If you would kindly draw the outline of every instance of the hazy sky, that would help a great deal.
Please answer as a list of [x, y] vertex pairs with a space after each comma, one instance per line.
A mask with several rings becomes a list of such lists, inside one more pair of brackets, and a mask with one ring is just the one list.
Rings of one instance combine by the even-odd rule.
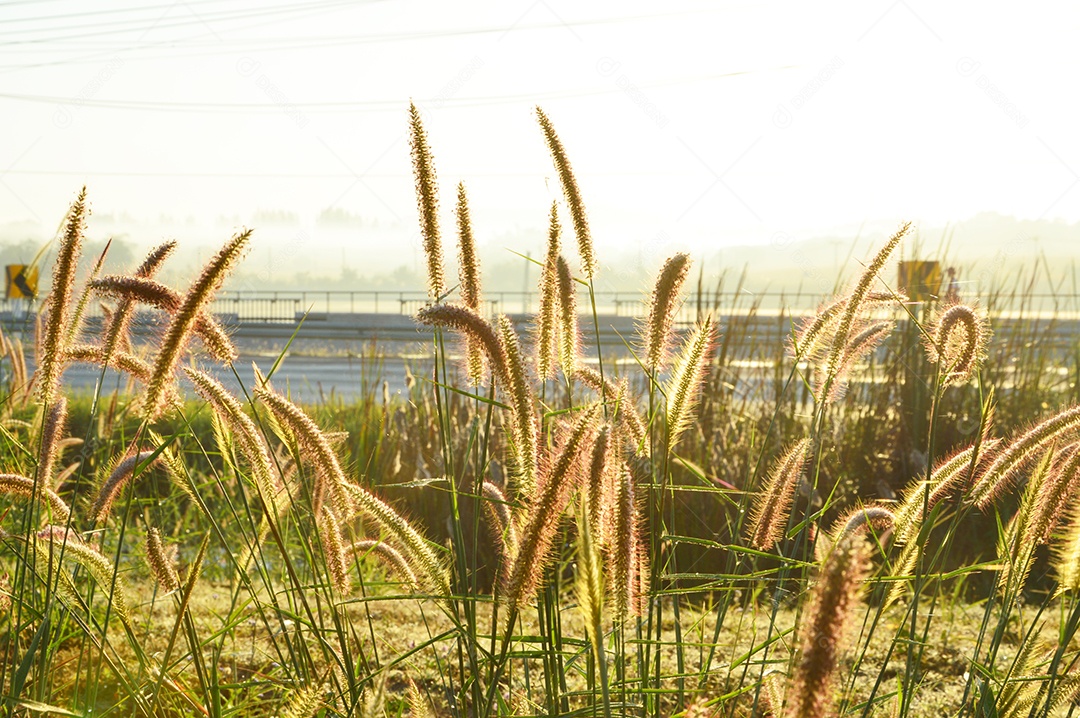
[[89, 183], [94, 211], [152, 218], [164, 214], [211, 225], [220, 214], [246, 221], [260, 208], [296, 212], [305, 224], [333, 206], [415, 231], [414, 204], [405, 130], [407, 102], [413, 98], [424, 110], [447, 208], [454, 183], [463, 178], [470, 189], [480, 243], [518, 228], [543, 226], [548, 204], [559, 192], [531, 108], [539, 103], [547, 110], [571, 155], [601, 249], [656, 243], [697, 248], [728, 243], [769, 242], [780, 231], [802, 236], [827, 228], [906, 219], [938, 224], [990, 210], [1025, 218], [1080, 220], [1079, 11], [1074, 3], [895, 2], [769, 3], [748, 2], [586, 3], [539, 0], [487, 3], [222, 0], [85, 2], [15, 0], [0, 3], [0, 224], [30, 219], [52, 229], [80, 184]]

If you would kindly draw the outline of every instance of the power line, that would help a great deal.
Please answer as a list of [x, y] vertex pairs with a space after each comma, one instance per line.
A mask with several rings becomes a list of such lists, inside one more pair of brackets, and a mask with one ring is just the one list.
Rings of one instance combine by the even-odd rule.
[[[9, 93], [0, 93], [0, 99], [55, 105], [72, 105], [111, 110], [211, 113], [252, 113], [281, 112], [283, 107], [317, 113], [372, 111], [401, 111], [407, 100], [403, 98], [374, 100], [297, 102], [277, 103], [226, 103], [118, 100]], [[420, 106], [437, 104], [440, 109], [468, 108], [556, 99], [576, 98], [624, 92], [623, 88], [613, 85], [565, 91], [536, 92], [507, 95], [437, 98], [416, 101]], [[756, 73], [791, 69], [796, 66], [781, 66], [762, 70], [748, 70], [680, 78], [636, 85], [636, 89], [655, 89], [699, 82], [708, 82]]]
[[53, 32], [79, 29], [79, 33], [49, 37], [3, 41], [2, 45], [39, 44], [106, 35], [133, 33], [142, 30], [144, 34], [152, 31], [197, 25], [209, 26], [210, 22], [221, 22], [287, 14], [305, 14], [315, 10], [339, 8], [357, 4], [359, 0], [327, 0], [319, 3], [296, 3], [257, 8], [234, 9], [201, 14], [193, 12], [193, 17], [160, 22], [166, 15], [146, 26], [146, 18], [91, 24], [82, 23], [68, 26], [43, 28], [38, 30], [16, 29], [6, 32], [0, 29], [0, 37], [7, 35], [24, 36], [28, 33]]

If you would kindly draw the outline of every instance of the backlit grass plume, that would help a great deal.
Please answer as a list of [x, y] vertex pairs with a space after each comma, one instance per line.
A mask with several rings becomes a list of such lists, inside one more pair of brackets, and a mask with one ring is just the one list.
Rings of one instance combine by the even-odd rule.
[[165, 398], [183, 349], [191, 335], [192, 330], [226, 277], [245, 251], [251, 237], [251, 230], [244, 230], [232, 238], [209, 262], [184, 296], [181, 304], [171, 318], [154, 359], [151, 376], [143, 397], [143, 409], [148, 418], [156, 418], [165, 408]]
[[661, 370], [667, 360], [670, 349], [672, 327], [681, 302], [680, 291], [689, 273], [691, 262], [689, 255], [684, 253], [678, 253], [666, 261], [657, 279], [648, 303], [649, 311], [648, 318], [641, 327], [641, 335], [645, 366], [654, 377]]
[[364, 539], [355, 542], [345, 550], [358, 558], [363, 558], [369, 556], [375, 557], [404, 583], [410, 590], [418, 590], [419, 586], [416, 575], [406, 559], [397, 549], [385, 542], [378, 540]]
[[437, 305], [423, 308], [415, 318], [422, 324], [450, 327], [475, 340], [485, 350], [494, 373], [509, 401], [513, 418], [511, 435], [516, 462], [518, 491], [528, 495], [536, 484], [538, 434], [539, 429], [535, 412], [535, 397], [532, 385], [527, 374], [519, 341], [510, 319], [504, 315], [499, 316], [495, 328], [474, 311], [465, 307], [449, 305]]
[[42, 481], [36, 482], [30, 478], [15, 474], [0, 474], [0, 495], [12, 496], [33, 501], [37, 500], [51, 511], [53, 521], [58, 524], [66, 524], [70, 516], [70, 509], [64, 500]]
[[55, 557], [60, 555], [84, 568], [99, 586], [106, 597], [112, 609], [121, 620], [127, 623], [128, 616], [125, 592], [116, 568], [113, 563], [94, 548], [80, 539], [77, 535], [62, 526], [50, 526], [37, 533], [38, 550]]
[[536, 107], [535, 111], [559, 178], [571, 217], [577, 239], [583, 274], [591, 281], [595, 278], [597, 266], [591, 234], [581, 194], [565, 151], [548, 117], [541, 108]]
[[52, 278], [52, 285], [45, 322], [38, 334], [40, 347], [36, 380], [38, 402], [47, 406], [54, 401], [62, 374], [66, 347], [65, 339], [70, 325], [69, 317], [71, 300], [74, 292], [75, 275], [83, 244], [86, 218], [89, 212], [86, 199], [86, 187], [84, 186], [69, 210], [64, 230], [59, 243]]
[[840, 313], [826, 365], [826, 372], [819, 398], [823, 399], [828, 397], [841, 372], [854, 327], [865, 300], [871, 292], [871, 288], [893, 252], [910, 230], [912, 223], [905, 223], [884, 245], [865, 268], [854, 288], [848, 295], [844, 306]]
[[591, 528], [592, 540], [598, 548], [605, 545], [605, 528], [607, 524], [606, 515], [611, 503], [608, 475], [610, 468], [610, 461], [614, 458], [611, 445], [615, 443], [610, 426], [605, 425], [600, 428], [595, 437], [590, 455], [586, 477], [586, 489], [585, 493], [587, 508], [586, 514]]
[[446, 291], [438, 213], [438, 187], [433, 160], [428, 142], [428, 138], [419, 111], [414, 103], [410, 103], [409, 118], [409, 137], [422, 239], [427, 268], [429, 293], [433, 301], [437, 301]]
[[1044, 492], [1044, 487], [1050, 478], [1054, 452], [1048, 449], [1042, 456], [1028, 480], [1017, 511], [999, 535], [997, 553], [1001, 566], [998, 576], [998, 589], [1009, 595], [1021, 590], [1028, 576], [1034, 557], [1034, 552], [1038, 542], [1035, 537], [1040, 531], [1040, 524], [1044, 523], [1047, 507], [1041, 499]]
[[787, 693], [785, 716], [789, 718], [818, 718], [828, 713], [832, 698], [833, 677], [851, 625], [853, 610], [870, 567], [867, 542], [863, 536], [855, 534], [840, 541], [826, 560], [812, 590], [809, 609], [804, 623], [801, 628], [801, 647], [794, 677]]
[[[107, 275], [91, 282], [90, 286], [101, 295], [116, 298], [119, 305], [132, 302], [142, 302], [171, 315], [180, 312], [184, 299], [177, 291], [148, 277]], [[237, 351], [221, 323], [205, 308], [200, 310], [192, 328], [193, 333], [199, 336], [207, 350], [218, 360], [224, 363], [234, 361], [237, 357]], [[107, 342], [103, 347], [108, 353], [109, 347]], [[115, 347], [114, 353], [123, 347]]]
[[847, 512], [836, 520], [834, 527], [830, 533], [834, 538], [834, 542], [839, 542], [855, 534], [869, 535], [876, 540], [880, 538], [883, 532], [890, 530], [894, 527], [896, 519], [894, 512], [885, 506], [875, 505], [859, 506]]
[[[457, 218], [459, 245], [459, 276], [461, 299], [465, 306], [480, 314], [482, 302], [480, 272], [474, 237], [470, 221], [468, 202], [464, 183], [459, 183], [456, 214]], [[485, 355], [482, 349], [473, 339], [466, 337], [466, 363], [467, 377], [470, 384], [478, 386], [483, 382], [486, 362]]]
[[256, 398], [265, 405], [273, 416], [298, 443], [301, 457], [314, 469], [314, 480], [311, 490], [312, 509], [317, 517], [322, 513], [324, 501], [329, 498], [339, 516], [344, 518], [352, 515], [354, 508], [352, 495], [344, 487], [350, 483], [346, 477], [337, 455], [323, 431], [299, 406], [271, 389], [257, 387], [254, 391]]
[[667, 400], [668, 447], [674, 447], [682, 434], [692, 423], [692, 415], [704, 382], [715, 346], [717, 332], [715, 320], [708, 315], [687, 339], [664, 392]]
[[1069, 592], [1076, 594], [1080, 592], [1080, 507], [1071, 507], [1061, 537], [1053, 546], [1051, 562], [1058, 580], [1058, 593]]
[[501, 563], [506, 571], [513, 561], [518, 549], [518, 538], [515, 518], [506, 497], [500, 488], [489, 481], [484, 481], [481, 488], [481, 494], [484, 500], [484, 515], [492, 535], [499, 549]]
[[620, 462], [613, 489], [613, 501], [609, 513], [611, 524], [608, 533], [610, 539], [607, 554], [607, 570], [616, 619], [623, 622], [628, 616], [640, 616], [648, 593], [642, 590], [643, 581], [647, 579], [647, 547], [640, 537], [640, 517], [637, 504], [635, 483], [632, 471], [625, 462]]
[[273, 515], [280, 515], [280, 508], [272, 461], [265, 440], [253, 421], [243, 410], [240, 402], [215, 379], [207, 374], [191, 368], [185, 368], [186, 374], [193, 383], [196, 392], [211, 405], [216, 415], [225, 421], [235, 437], [240, 450], [250, 467], [254, 485], [263, 503]]
[[565, 257], [559, 256], [556, 263], [556, 275], [558, 290], [558, 315], [559, 359], [564, 374], [570, 376], [578, 364], [581, 351], [581, 338], [578, 324], [576, 294], [576, 286]]
[[[128, 332], [135, 305], [134, 300], [129, 297], [124, 297], [118, 301], [104, 329], [104, 339], [102, 343], [106, 356], [110, 356], [118, 350], [129, 351], [129, 343]], [[177, 242], [169, 241], [160, 245], [151, 251], [135, 272], [135, 276], [141, 278], [152, 278], [162, 264], [175, 250]]]
[[39, 481], [43, 486], [52, 487], [55, 461], [59, 452], [59, 445], [67, 425], [67, 398], [60, 394], [53, 403], [47, 407], [39, 440], [37, 468], [36, 473]]
[[581, 480], [579, 457], [597, 415], [598, 407], [594, 406], [582, 411], [564, 437], [556, 457], [545, 474], [536, 496], [530, 506], [519, 540], [519, 549], [506, 583], [505, 598], [509, 604], [517, 606], [531, 599], [540, 585], [545, 571], [550, 562], [550, 555], [559, 521], [570, 500], [571, 493]]
[[328, 576], [335, 592], [339, 595], [344, 595], [348, 593], [349, 584], [344, 543], [341, 534], [341, 527], [332, 509], [324, 507], [316, 521]]
[[795, 493], [808, 457], [811, 442], [810, 438], [803, 438], [787, 449], [775, 463], [769, 472], [766, 480], [755, 496], [746, 530], [746, 537], [750, 546], [763, 551], [769, 550], [783, 538]]
[[180, 580], [176, 568], [176, 546], [171, 546], [167, 549], [161, 539], [160, 529], [151, 526], [147, 531], [145, 546], [146, 559], [151, 572], [161, 589], [168, 593], [178, 590], [180, 586]]
[[543, 381], [555, 376], [556, 361], [558, 354], [557, 329], [558, 299], [558, 287], [557, 266], [560, 255], [560, 241], [561, 229], [558, 218], [557, 204], [553, 203], [550, 211], [547, 250], [545, 260], [542, 266], [539, 284], [539, 310], [536, 315], [534, 331], [535, 358], [538, 378]]
[[1034, 426], [1007, 443], [987, 468], [980, 473], [970, 495], [970, 499], [981, 509], [985, 510], [999, 497], [1010, 489], [1026, 466], [1030, 464], [1042, 450], [1054, 443], [1066, 442], [1080, 427], [1080, 406], [1072, 406]]
[[930, 475], [929, 483], [924, 480], [914, 482], [902, 492], [902, 500], [896, 512], [897, 540], [903, 543], [914, 539], [925, 519], [924, 510], [929, 514], [940, 502], [952, 499], [959, 499], [970, 487], [973, 477], [992, 460], [1001, 440], [984, 437], [968, 446], [954, 451], [937, 462]]
[[[304, 458], [314, 466], [317, 480], [323, 483], [333, 498], [334, 510], [343, 517], [350, 517], [357, 510], [395, 538], [405, 550], [407, 558], [417, 567], [427, 587], [444, 596], [450, 596], [448, 577], [442, 563], [424, 538], [402, 516], [376, 496], [347, 480], [335, 453], [321, 430], [301, 409], [287, 399], [268, 389], [256, 387], [255, 395], [289, 431], [295, 435]], [[323, 490], [314, 488], [312, 492], [315, 496], [317, 515], [322, 503], [317, 496]]]
[[833, 380], [832, 398], [837, 398], [844, 386], [845, 379], [856, 365], [875, 351], [879, 346], [892, 332], [896, 324], [891, 320], [872, 320], [860, 325], [857, 331], [852, 333], [843, 352], [839, 369]]
[[582, 383], [596, 393], [598, 398], [606, 399], [611, 409], [616, 410], [614, 414], [618, 426], [625, 439], [625, 446], [635, 454], [641, 456], [648, 455], [649, 447], [647, 439], [645, 423], [630, 394], [628, 382], [625, 378], [617, 385], [610, 381], [608, 377], [602, 377], [599, 371], [590, 366], [579, 365], [573, 375], [573, 379]]
[[986, 349], [990, 336], [989, 323], [986, 317], [968, 304], [955, 303], [943, 308], [930, 324], [924, 337], [925, 346], [930, 361], [939, 365], [943, 373], [941, 379], [944, 385], [967, 383], [985, 358]]
[[396, 540], [418, 579], [421, 586], [444, 598], [451, 595], [448, 573], [442, 561], [430, 545], [410, 523], [387, 504], [363, 488], [351, 483], [344, 487], [362, 515], [375, 522], [384, 531]]
[[135, 475], [136, 470], [142, 472], [148, 470], [152, 464], [168, 465], [160, 460], [161, 454], [155, 454], [155, 450], [142, 450], [122, 456], [113, 464], [101, 486], [90, 512], [95, 521], [104, 521], [111, 511], [115, 501], [124, 487]]
[[[107, 355], [105, 350], [102, 346], [80, 344], [69, 347], [65, 354], [66, 361], [73, 362], [96, 364], [100, 366], [109, 366], [120, 371], [143, 384], [149, 384], [154, 369], [150, 364], [137, 356], [125, 352], [115, 351], [111, 356]], [[166, 406], [173, 407], [179, 405], [179, 395], [174, 385], [170, 384], [165, 387], [162, 401]]]
[[[846, 296], [821, 305], [816, 314], [811, 317], [800, 320], [787, 348], [789, 356], [798, 360], [825, 361], [833, 342], [838, 323], [850, 300]], [[867, 292], [863, 299], [862, 307], [865, 311], [902, 304], [908, 300], [903, 293], [877, 292]]]
[[1045, 543], [1056, 530], [1069, 506], [1075, 504], [1080, 491], [1080, 442], [1075, 442], [1065, 448], [1055, 452], [1055, 460], [1051, 470], [1051, 475], [1045, 484], [1039, 498], [1040, 512], [1038, 523], [1033, 526], [1029, 539], [1037, 543]]
[[518, 493], [528, 496], [534, 491], [537, 482], [538, 468], [539, 425], [535, 410], [535, 396], [525, 368], [525, 360], [517, 333], [510, 318], [500, 314], [497, 326], [499, 341], [506, 359], [509, 383], [509, 391], [514, 417], [512, 437]]

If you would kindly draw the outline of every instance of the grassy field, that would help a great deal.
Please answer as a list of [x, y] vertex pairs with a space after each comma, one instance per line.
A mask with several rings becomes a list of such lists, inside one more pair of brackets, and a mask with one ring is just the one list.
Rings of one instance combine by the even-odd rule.
[[[234, 236], [185, 289], [165, 286], [153, 278], [174, 247], [164, 243], [126, 276], [75, 276], [88, 212], [85, 190], [73, 204], [58, 243], [50, 296], [41, 308], [32, 376], [25, 371], [26, 348], [12, 336], [2, 342], [6, 396], [0, 408], [0, 701], [14, 715], [399, 716], [589, 715], [618, 716], [1042, 716], [1071, 714], [1079, 690], [1080, 416], [1076, 348], [1063, 347], [1052, 320], [1019, 325], [994, 340], [987, 308], [1006, 304], [1008, 293], [914, 301], [885, 279], [909, 228], [901, 227], [845, 286], [783, 341], [763, 344], [753, 333], [754, 306], [741, 316], [718, 304], [698, 306], [696, 325], [677, 332], [671, 321], [693, 273], [688, 255], [674, 255], [659, 269], [629, 367], [583, 361], [582, 346], [599, 333], [592, 298], [599, 265], [569, 161], [548, 119], [537, 113], [565, 194], [552, 208], [548, 253], [541, 265], [541, 307], [526, 337], [504, 317], [485, 318], [465, 190], [460, 185], [453, 215], [459, 250], [457, 280], [445, 276], [435, 171], [426, 134], [414, 109], [409, 128], [432, 302], [416, 316], [431, 332], [431, 373], [410, 374], [401, 396], [374, 381], [359, 401], [300, 407], [267, 376], [234, 366], [243, 390], [231, 394], [200, 367], [234, 364], [236, 348], [206, 308], [253, 239], [248, 231]], [[73, 361], [115, 368], [133, 377], [129, 392], [66, 395], [62, 372]], [[136, 306], [160, 311], [161, 334], [152, 345], [132, 345], [126, 326]], [[103, 331], [79, 329], [89, 301], [108, 306]], [[576, 242], [576, 266], [565, 259], [563, 223]]]

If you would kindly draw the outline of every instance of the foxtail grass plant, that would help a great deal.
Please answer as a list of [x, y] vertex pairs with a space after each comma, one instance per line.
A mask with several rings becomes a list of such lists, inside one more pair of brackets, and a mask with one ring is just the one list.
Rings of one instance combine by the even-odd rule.
[[[891, 283], [891, 265], [912, 230], [905, 224], [868, 257], [849, 288], [805, 316], [787, 308], [769, 317], [736, 275], [722, 275], [712, 291], [699, 273], [695, 301], [686, 302], [692, 260], [677, 252], [659, 267], [636, 329], [615, 352], [603, 344], [594, 286], [603, 267], [568, 152], [545, 112], [535, 113], [562, 191], [550, 208], [536, 316], [488, 316], [465, 184], [457, 192], [458, 292], [444, 275], [434, 154], [417, 106], [406, 117], [430, 301], [414, 318], [432, 340], [432, 360], [408, 364], [401, 398], [369, 355], [359, 401], [302, 404], [272, 368], [239, 372], [237, 341], [214, 313], [214, 299], [258, 235], [246, 230], [231, 238], [182, 292], [157, 279], [177, 244], [164, 242], [128, 272], [103, 273], [103, 255], [84, 261], [89, 204], [80, 191], [59, 232], [49, 299], [37, 305], [37, 335], [3, 327], [0, 351], [6, 393], [0, 415], [0, 712], [14, 715], [259, 716], [824, 716], [1049, 716], [1067, 713], [1080, 695], [1080, 518], [1075, 506], [1080, 485], [1080, 361], [1053, 347], [1047, 325], [997, 322], [1003, 296], [912, 299]], [[63, 369], [75, 361], [134, 377], [127, 389], [87, 396], [64, 390]], [[579, 264], [563, 256], [560, 215], [575, 234]], [[39, 359], [30, 375], [22, 346], [35, 346]]]

